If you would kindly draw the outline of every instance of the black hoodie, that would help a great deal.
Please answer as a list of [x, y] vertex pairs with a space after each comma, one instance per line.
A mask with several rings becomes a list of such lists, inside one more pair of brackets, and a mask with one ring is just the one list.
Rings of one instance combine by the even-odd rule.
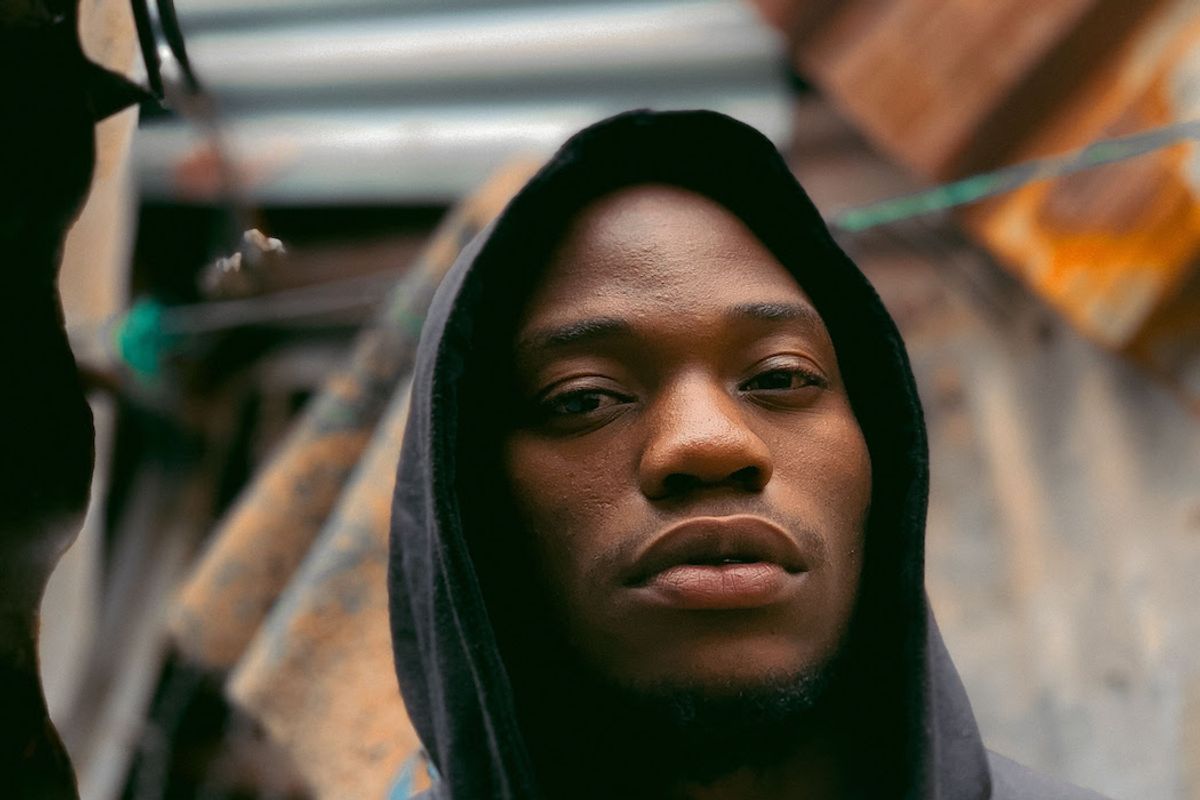
[[[672, 184], [709, 197], [743, 220], [793, 275], [815, 304], [831, 335], [849, 396], [871, 455], [873, 486], [860, 597], [846, 650], [841, 716], [874, 797], [950, 800], [1096, 797], [1087, 792], [1050, 781], [985, 750], [965, 692], [934, 623], [924, 592], [923, 555], [929, 456], [922, 411], [902, 339], [871, 285], [832, 239], [819, 214], [767, 138], [739, 122], [712, 112], [636, 112], [600, 122], [573, 137], [512, 201], [497, 221], [466, 248], [433, 300], [419, 346], [411, 408], [394, 497], [389, 584], [396, 669], [406, 706], [439, 777], [431, 794], [438, 798], [537, 798], [542, 771], [523, 714], [529, 695], [512, 662], [537, 642], [497, 597], [482, 566], [496, 554], [478, 542], [504, 542], [519, 551], [521, 538], [509, 522], [494, 455], [494, 422], [472, 405], [485, 386], [492, 386], [515, 320], [552, 248], [573, 216], [594, 199], [620, 188], [645, 183]], [[576, 732], [564, 729], [555, 736], [569, 740]]]

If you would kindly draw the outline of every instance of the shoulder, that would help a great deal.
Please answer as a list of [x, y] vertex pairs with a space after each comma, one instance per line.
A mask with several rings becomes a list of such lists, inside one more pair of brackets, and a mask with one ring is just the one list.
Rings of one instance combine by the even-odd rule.
[[992, 800], [1106, 800], [1102, 796], [1092, 791], [1071, 785], [1030, 769], [992, 751], [987, 752], [992, 781]]

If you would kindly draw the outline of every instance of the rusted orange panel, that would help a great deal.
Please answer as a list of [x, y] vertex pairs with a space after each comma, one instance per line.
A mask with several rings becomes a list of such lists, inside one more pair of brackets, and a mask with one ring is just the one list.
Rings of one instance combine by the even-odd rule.
[[[396, 778], [408, 764], [419, 764], [419, 744], [397, 690], [392, 663], [386, 580], [388, 535], [393, 484], [407, 413], [408, 385], [397, 392], [341, 500], [304, 561], [226, 685], [231, 698], [261, 722], [274, 740], [286, 749], [316, 798], [386, 798]], [[428, 780], [420, 766], [418, 780]]]
[[[926, 178], [947, 178], [995, 166], [1007, 149], [1070, 92], [1071, 86], [1152, 4], [1151, 0], [1060, 0], [1054, 2], [942, 0], [847, 0], [806, 30], [794, 34], [794, 61], [881, 149]], [[798, 0], [790, 4], [802, 10], [807, 4]]]
[[[1200, 258], [1200, 159], [1196, 143], [1183, 143], [1125, 161], [1101, 166], [1055, 180], [1034, 183], [963, 213], [967, 224], [1000, 260], [1090, 337], [1115, 350], [1146, 349], [1140, 338], [1159, 312], [1178, 298]], [[1200, 8], [1190, 1], [1165, 5], [1049, 122], [1021, 154], [1022, 158], [1072, 150], [1104, 137], [1125, 134], [1200, 116]]]
[[494, 217], [537, 165], [522, 162], [502, 170], [445, 221], [372, 324], [360, 334], [346, 370], [330, 380], [319, 396], [309, 405], [275, 457], [254, 480], [213, 534], [212, 542], [170, 610], [169, 628], [182, 654], [199, 664], [212, 669], [228, 669], [236, 662], [307, 551], [340, 494], [400, 378], [410, 369], [423, 315], [437, 285], [465, 243]]

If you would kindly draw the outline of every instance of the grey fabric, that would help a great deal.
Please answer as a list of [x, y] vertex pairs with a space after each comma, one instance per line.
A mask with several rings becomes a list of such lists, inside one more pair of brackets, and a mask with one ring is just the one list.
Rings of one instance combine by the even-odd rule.
[[993, 784], [992, 800], [1105, 800], [1102, 796], [1090, 790], [1077, 787], [1054, 779], [1030, 769], [1001, 755], [988, 751], [987, 756]]

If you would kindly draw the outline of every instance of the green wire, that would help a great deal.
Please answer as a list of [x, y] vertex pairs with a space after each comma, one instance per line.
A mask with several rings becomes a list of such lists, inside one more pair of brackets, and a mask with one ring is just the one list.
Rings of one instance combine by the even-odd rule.
[[1068, 155], [1026, 162], [975, 175], [912, 194], [890, 199], [841, 213], [830, 222], [833, 227], [849, 233], [855, 233], [922, 215], [946, 210], [1019, 188], [1035, 181], [1055, 178], [1104, 164], [1130, 159], [1187, 140], [1200, 140], [1200, 119], [1160, 127], [1124, 137], [1101, 141]]

